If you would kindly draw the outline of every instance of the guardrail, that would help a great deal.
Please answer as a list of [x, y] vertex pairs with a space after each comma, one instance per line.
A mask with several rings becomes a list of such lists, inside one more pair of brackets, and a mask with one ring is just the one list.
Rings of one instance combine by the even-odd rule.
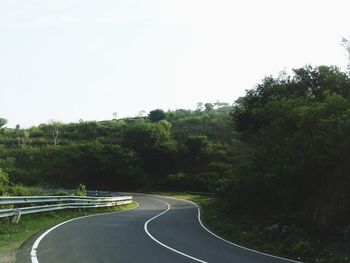
[[[81, 208], [88, 208], [109, 207], [121, 205], [128, 204], [132, 203], [132, 196], [99, 197], [81, 196], [69, 196], [22, 196], [0, 197], [0, 207], [9, 205], [16, 206], [26, 204], [29, 206], [11, 208], [0, 209], [0, 218], [5, 217], [14, 217], [14, 221], [18, 222], [21, 215], [35, 213], [58, 210], [64, 209]], [[30, 206], [32, 204], [42, 204], [35, 206]]]
[[[85, 196], [99, 196], [108, 197], [114, 195], [116, 194], [110, 191], [91, 190], [85, 190]], [[56, 193], [60, 191], [62, 191], [73, 196], [76, 191], [76, 189], [45, 189], [43, 190], [47, 193]]]

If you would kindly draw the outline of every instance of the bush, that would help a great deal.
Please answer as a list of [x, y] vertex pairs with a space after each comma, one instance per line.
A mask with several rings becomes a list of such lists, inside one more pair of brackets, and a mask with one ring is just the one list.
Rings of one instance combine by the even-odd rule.
[[51, 194], [57, 196], [66, 196], [70, 194], [68, 193], [63, 189], [59, 189], [55, 192]]
[[19, 184], [15, 184], [8, 188], [8, 195], [13, 196], [36, 196], [36, 195], [40, 196], [45, 194], [43, 190], [41, 188], [33, 187], [27, 187], [23, 185]]
[[80, 196], [85, 196], [86, 190], [86, 186], [82, 184], [79, 184], [79, 185], [75, 191], [75, 195]]
[[303, 240], [299, 240], [296, 244], [293, 249], [294, 253], [298, 256], [307, 256], [311, 254], [313, 252], [313, 248], [311, 242]]

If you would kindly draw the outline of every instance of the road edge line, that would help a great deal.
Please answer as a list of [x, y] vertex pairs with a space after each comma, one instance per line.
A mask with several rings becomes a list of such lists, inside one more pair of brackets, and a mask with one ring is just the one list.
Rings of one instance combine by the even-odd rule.
[[[198, 212], [198, 216], [197, 218], [201, 227], [205, 230], [210, 234], [219, 239], [233, 246], [252, 252], [263, 255], [269, 257], [285, 260], [294, 263], [303, 263], [303, 262], [277, 256], [262, 252], [252, 249], [239, 245], [225, 239], [226, 238], [221, 237], [210, 230], [202, 223], [201, 217], [200, 206], [196, 203], [192, 201], [178, 198], [169, 196], [155, 195], [150, 195], [148, 196], [153, 196], [167, 198], [185, 202], [190, 203], [197, 207]], [[145, 194], [143, 195], [147, 195], [149, 194]], [[141, 193], [136, 193], [139, 194]]]
[[167, 209], [146, 221], [144, 225], [144, 229], [147, 235], [154, 241], [160, 245], [174, 252], [183, 256], [191, 259], [198, 262], [205, 263], [209, 263], [206, 261], [204, 261], [189, 255], [175, 249], [165, 244], [158, 240], [149, 232], [148, 228], [148, 224], [153, 220], [161, 216], [169, 211], [171, 207], [170, 204], [162, 200], [151, 198], [153, 199], [160, 202], [164, 203], [168, 206]]
[[31, 257], [31, 262], [34, 263], [39, 263], [37, 256], [37, 249], [42, 239], [52, 231], [62, 225], [79, 219], [97, 216], [109, 214], [118, 213], [129, 211], [135, 209], [139, 207], [139, 203], [138, 203], [134, 201], [132, 202], [136, 203], [136, 207], [127, 209], [122, 211], [118, 211], [102, 213], [98, 214], [83, 216], [67, 220], [56, 225], [47, 230], [36, 239], [31, 249], [30, 255]]

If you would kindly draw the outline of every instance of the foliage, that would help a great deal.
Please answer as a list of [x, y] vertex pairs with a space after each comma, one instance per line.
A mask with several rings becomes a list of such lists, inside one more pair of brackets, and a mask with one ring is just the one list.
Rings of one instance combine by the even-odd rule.
[[163, 110], [159, 109], [154, 110], [150, 111], [149, 115], [148, 115], [150, 120], [155, 122], [163, 120], [166, 118], [166, 114]]
[[255, 214], [255, 216], [241, 212], [232, 214], [228, 213], [225, 202], [217, 197], [197, 194], [193, 194], [177, 192], [162, 192], [157, 194], [159, 194], [192, 201], [198, 204], [203, 212], [200, 219], [215, 233], [236, 244], [273, 255], [293, 259], [307, 263], [316, 262], [339, 263], [344, 262], [348, 262], [349, 256], [349, 252], [342, 251], [339, 247], [339, 239], [321, 239], [314, 235], [308, 235], [308, 233], [294, 226], [286, 226], [290, 231], [271, 234], [273, 233], [265, 233], [264, 228], [272, 222], [276, 222], [276, 220], [280, 220], [279, 215], [273, 214], [266, 215], [262, 214]]
[[311, 242], [303, 240], [299, 240], [295, 246], [294, 245], [293, 251], [295, 254], [303, 256], [310, 256], [308, 255], [312, 254], [313, 250]]
[[82, 184], [79, 184], [75, 191], [75, 195], [78, 196], [85, 196], [86, 194], [86, 186]]
[[217, 176], [215, 171], [207, 171], [207, 165], [222, 158], [231, 163], [233, 158], [226, 156], [232, 144], [229, 140], [234, 133], [232, 127], [229, 113], [232, 108], [226, 103], [217, 102], [196, 111], [186, 110], [180, 110], [165, 112], [159, 109], [150, 112], [148, 117], [130, 118], [99, 122], [93, 121], [81, 121], [77, 123], [64, 124], [52, 121], [48, 123], [22, 130], [19, 125], [16, 129], [5, 129], [0, 138], [0, 165], [10, 173], [12, 182], [28, 185], [41, 185], [47, 187], [65, 187], [69, 188], [80, 183], [84, 184], [88, 188], [112, 190], [130, 190], [144, 188], [173, 188], [173, 181], [170, 175], [185, 174], [183, 187], [187, 189], [194, 188], [199, 191], [214, 191], [216, 186], [215, 180]]
[[334, 67], [321, 66], [317, 68], [308, 67], [294, 70], [295, 75], [291, 77], [284, 76], [276, 79], [269, 77], [238, 101], [232, 114], [235, 122], [236, 129], [240, 132], [242, 140], [253, 149], [240, 164], [235, 167], [235, 172], [221, 184], [221, 193], [232, 201], [233, 206], [242, 206], [243, 203], [251, 209], [267, 209], [277, 211], [286, 211], [295, 210], [302, 211], [304, 223], [309, 222], [311, 228], [325, 228], [335, 222], [340, 223], [350, 215], [349, 205], [350, 195], [346, 189], [350, 187], [348, 176], [350, 168], [348, 159], [350, 146], [349, 136], [350, 132], [350, 80], [348, 76]]
[[7, 194], [11, 196], [34, 196], [45, 195], [45, 193], [42, 188], [36, 187], [28, 187], [21, 184], [13, 184], [8, 188], [8, 192]]
[[9, 179], [8, 175], [5, 171], [0, 168], [0, 196], [3, 195], [5, 195], [7, 192], [9, 183]]

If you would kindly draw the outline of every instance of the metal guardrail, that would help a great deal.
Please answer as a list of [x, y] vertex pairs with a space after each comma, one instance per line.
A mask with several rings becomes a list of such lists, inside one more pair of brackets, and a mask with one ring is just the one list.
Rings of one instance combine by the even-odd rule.
[[[11, 197], [0, 197], [0, 206], [4, 206], [11, 205], [15, 206], [18, 205], [28, 204], [29, 206], [24, 207], [20, 207], [0, 209], [0, 218], [5, 217], [10, 217], [12, 216], [20, 218], [19, 217], [24, 214], [28, 214], [65, 209], [80, 208], [88, 208], [109, 207], [121, 205], [128, 204], [132, 203], [132, 196], [99, 197], [81, 196], [13, 196]], [[30, 204], [37, 204], [40, 203], [41, 205], [34, 206], [30, 206]]]
[[[91, 190], [90, 190], [85, 190], [85, 196], [99, 196], [108, 197], [113, 195], [116, 194], [110, 191]], [[43, 190], [47, 193], [57, 193], [61, 191], [62, 191], [68, 194], [73, 195], [75, 194], [76, 190], [77, 189], [45, 189]]]
[[216, 194], [209, 192], [197, 192], [187, 191], [186, 193], [190, 194], [201, 195], [209, 196], [213, 196]]
[[41, 203], [64, 202], [112, 202], [116, 201], [125, 200], [125, 198], [133, 198], [130, 196], [125, 196], [105, 197], [101, 197], [79, 196], [74, 196], [70, 195], [72, 196], [6, 196], [0, 197], [0, 205], [16, 204], [35, 203]]

